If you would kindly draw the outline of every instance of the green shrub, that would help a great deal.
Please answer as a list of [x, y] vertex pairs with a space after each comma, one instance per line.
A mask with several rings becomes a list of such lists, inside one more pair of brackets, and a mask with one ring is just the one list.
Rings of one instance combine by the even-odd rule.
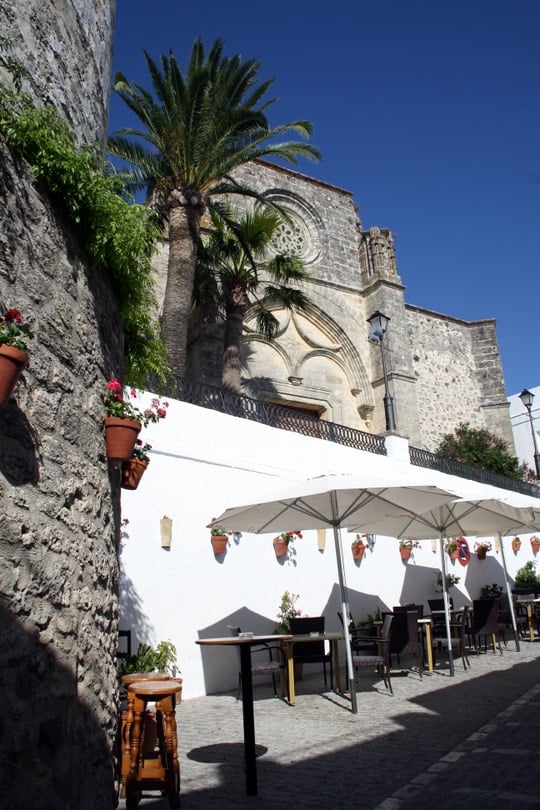
[[139, 644], [136, 655], [131, 656], [124, 662], [121, 670], [121, 674], [129, 674], [143, 672], [168, 672], [173, 678], [179, 670], [177, 669], [177, 653], [175, 645], [168, 641], [160, 641], [155, 649], [146, 643]]
[[533, 589], [540, 585], [540, 579], [536, 573], [536, 561], [527, 561], [516, 573], [514, 579], [515, 586], [519, 588], [529, 588]]
[[463, 423], [454, 429], [454, 434], [446, 434], [436, 450], [436, 454], [443, 457], [450, 458], [485, 469], [493, 471], [517, 480], [530, 480], [532, 472], [525, 463], [520, 464], [519, 460], [509, 452], [506, 442], [485, 429], [472, 428], [468, 423]]

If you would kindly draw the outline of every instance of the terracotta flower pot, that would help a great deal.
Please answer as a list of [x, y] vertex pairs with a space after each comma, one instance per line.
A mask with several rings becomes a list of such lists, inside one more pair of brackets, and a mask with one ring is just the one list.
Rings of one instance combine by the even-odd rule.
[[286, 555], [288, 551], [288, 543], [284, 541], [278, 539], [274, 539], [273, 544], [276, 556], [278, 557], [282, 557]]
[[138, 421], [107, 416], [104, 420], [107, 456], [109, 460], [118, 461], [128, 461], [131, 459], [134, 446], [141, 428], [141, 423]]
[[122, 480], [121, 484], [122, 488], [129, 490], [136, 490], [147, 467], [149, 462], [138, 458], [132, 458], [122, 464]]
[[211, 536], [211, 542], [213, 550], [214, 555], [222, 554], [226, 552], [227, 544], [228, 541], [226, 536]]
[[521, 540], [517, 539], [513, 540], [512, 541], [512, 550], [517, 553], [520, 550], [521, 546]]
[[538, 540], [536, 541], [531, 541], [531, 546], [532, 550], [535, 555], [540, 551], [540, 541]]
[[400, 553], [402, 560], [409, 560], [411, 556], [412, 552], [412, 548], [410, 547], [400, 547]]
[[486, 558], [487, 550], [484, 548], [478, 548], [477, 551], [477, 556], [479, 560], [485, 560]]
[[0, 408], [4, 407], [8, 401], [20, 375], [28, 363], [29, 357], [27, 353], [7, 344], [0, 344]]
[[459, 554], [459, 550], [455, 549], [457, 550], [449, 551], [448, 552], [449, 557], [451, 560], [455, 560], [458, 558]]
[[354, 561], [355, 560], [362, 560], [363, 557], [365, 552], [365, 546], [357, 545], [352, 545], [351, 548]]

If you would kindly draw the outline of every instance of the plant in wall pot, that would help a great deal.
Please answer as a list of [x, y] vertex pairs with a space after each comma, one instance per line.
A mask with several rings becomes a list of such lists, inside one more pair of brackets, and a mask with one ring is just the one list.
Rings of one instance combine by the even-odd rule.
[[454, 560], [457, 559], [459, 552], [459, 547], [456, 541], [451, 539], [445, 541], [445, 549], [449, 555], [450, 559]]
[[137, 438], [132, 453], [131, 459], [122, 463], [122, 488], [129, 490], [136, 490], [145, 471], [150, 461], [149, 451], [151, 451], [151, 445]]
[[512, 550], [517, 554], [519, 551], [521, 547], [521, 539], [517, 536], [512, 539]]
[[[228, 543], [228, 534], [232, 534], [225, 532], [220, 526], [210, 526], [211, 538], [210, 537], [214, 555], [222, 554], [226, 552]], [[214, 522], [215, 518], [212, 519]]]
[[540, 551], [540, 539], [538, 536], [534, 535], [530, 537], [530, 541], [532, 550], [535, 555]]
[[29, 359], [27, 352], [27, 341], [33, 337], [33, 333], [25, 322], [19, 310], [11, 307], [0, 318], [0, 409], [5, 406], [21, 374], [28, 363]]
[[485, 540], [475, 542], [474, 546], [474, 550], [476, 553], [479, 560], [485, 560], [487, 552], [492, 549], [492, 545], [491, 541]]
[[413, 549], [420, 547], [420, 543], [411, 539], [403, 539], [399, 541], [399, 545], [400, 555], [403, 560], [408, 560], [411, 556]]
[[273, 543], [276, 557], [284, 557], [288, 552], [289, 548], [289, 544], [293, 542], [296, 537], [302, 538], [302, 533], [299, 531], [286, 531], [275, 537], [274, 536]]
[[116, 378], [107, 383], [104, 404], [106, 415], [104, 421], [107, 456], [110, 461], [127, 461], [131, 459], [137, 438], [142, 426], [157, 422], [166, 416], [168, 403], [162, 403], [159, 398], [152, 399], [150, 406], [143, 410], [132, 403], [137, 397], [137, 392], [133, 387], [126, 396], [122, 385]]
[[351, 549], [353, 558], [356, 562], [362, 560], [365, 552], [365, 550], [368, 546], [363, 539], [366, 536], [357, 534], [355, 538], [351, 544]]

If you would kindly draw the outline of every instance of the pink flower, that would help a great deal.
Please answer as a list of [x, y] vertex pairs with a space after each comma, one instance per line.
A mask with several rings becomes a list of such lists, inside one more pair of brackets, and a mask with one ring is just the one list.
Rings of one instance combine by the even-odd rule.
[[120, 383], [117, 379], [113, 379], [107, 383], [107, 390], [109, 390], [115, 392], [121, 392], [122, 388], [122, 387]]

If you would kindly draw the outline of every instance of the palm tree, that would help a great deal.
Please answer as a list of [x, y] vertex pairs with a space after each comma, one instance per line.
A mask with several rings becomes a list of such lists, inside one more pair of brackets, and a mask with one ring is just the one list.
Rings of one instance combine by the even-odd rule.
[[244, 212], [238, 219], [230, 208], [224, 217], [211, 212], [212, 227], [199, 246], [195, 285], [197, 303], [203, 303], [213, 298], [220, 302], [225, 315], [222, 387], [234, 393], [241, 393], [241, 371], [240, 352], [244, 321], [248, 308], [253, 307], [258, 331], [270, 341], [275, 337], [279, 324], [271, 309], [277, 307], [309, 311], [311, 303], [307, 295], [295, 286], [309, 278], [299, 257], [271, 251], [272, 239], [283, 221], [277, 212], [265, 208]]
[[[169, 259], [161, 326], [162, 336], [167, 348], [167, 362], [174, 375], [183, 376], [185, 368], [188, 320], [192, 302], [193, 284], [202, 216], [206, 208], [220, 210], [224, 194], [239, 194], [264, 200], [259, 193], [232, 179], [234, 170], [255, 159], [274, 157], [295, 165], [299, 156], [318, 160], [319, 153], [315, 146], [296, 140], [280, 141], [281, 137], [290, 133], [306, 138], [312, 133], [311, 123], [300, 120], [276, 127], [269, 126], [266, 111], [276, 99], [263, 100], [274, 79], [259, 83], [258, 74], [260, 63], [254, 60], [241, 61], [241, 56], [223, 57], [224, 43], [218, 38], [205, 56], [203, 42], [198, 38], [193, 45], [187, 69], [183, 74], [172, 52], [161, 56], [161, 67], [144, 51], [152, 85], [152, 93], [117, 72], [113, 88], [140, 120], [143, 129], [125, 128], [109, 139], [109, 152], [130, 164], [129, 185], [132, 191], [145, 189], [169, 229]], [[134, 141], [124, 136], [143, 139]]]

